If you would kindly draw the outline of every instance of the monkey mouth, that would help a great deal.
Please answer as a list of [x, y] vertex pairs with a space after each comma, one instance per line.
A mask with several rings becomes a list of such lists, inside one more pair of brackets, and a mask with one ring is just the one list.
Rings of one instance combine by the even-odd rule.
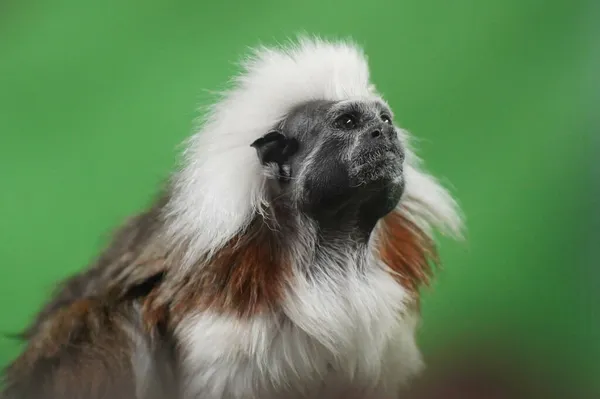
[[403, 158], [402, 154], [395, 150], [391, 149], [383, 149], [385, 150], [372, 151], [361, 153], [352, 164], [350, 171], [350, 177], [359, 184], [364, 184], [375, 181], [390, 179], [395, 180], [402, 175], [403, 167]]

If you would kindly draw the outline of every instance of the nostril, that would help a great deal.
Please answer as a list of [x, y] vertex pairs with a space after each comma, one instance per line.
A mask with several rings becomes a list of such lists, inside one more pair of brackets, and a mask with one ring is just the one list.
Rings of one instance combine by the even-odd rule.
[[372, 138], [376, 138], [380, 136], [381, 136], [381, 132], [379, 130], [375, 130], [371, 132], [371, 136]]

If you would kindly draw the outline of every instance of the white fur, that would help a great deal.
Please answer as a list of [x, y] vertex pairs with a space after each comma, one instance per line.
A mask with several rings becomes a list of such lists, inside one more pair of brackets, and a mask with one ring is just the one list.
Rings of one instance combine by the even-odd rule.
[[[380, 267], [372, 267], [365, 276], [359, 276], [353, 259], [348, 259], [346, 272], [326, 277], [311, 283], [302, 278], [296, 280], [284, 305], [284, 315], [267, 315], [245, 321], [217, 314], [200, 314], [181, 325], [177, 333], [189, 350], [185, 359], [186, 380], [184, 391], [189, 398], [311, 398], [315, 399], [350, 398], [397, 398], [399, 390], [406, 379], [419, 371], [422, 365], [420, 354], [414, 340], [415, 317], [404, 309], [405, 291]], [[321, 265], [340, 269], [335, 260], [331, 260], [332, 265]]]
[[244, 65], [245, 72], [234, 80], [235, 85], [211, 110], [201, 130], [190, 139], [185, 156], [186, 165], [175, 180], [175, 195], [168, 207], [168, 212], [173, 218], [169, 232], [174, 239], [192, 240], [188, 260], [191, 264], [202, 252], [216, 250], [248, 223], [254, 213], [264, 201], [264, 176], [254, 150], [249, 145], [256, 139], [265, 134], [295, 106], [310, 99], [341, 100], [351, 98], [377, 98], [369, 82], [369, 72], [366, 60], [358, 48], [347, 43], [331, 44], [316, 40], [302, 39], [299, 45], [282, 50], [261, 48]]
[[[331, 248], [317, 266], [329, 272], [309, 281], [300, 270], [310, 266], [315, 252], [315, 241], [308, 223], [305, 237], [298, 237], [298, 247], [294, 251], [296, 279], [288, 289], [282, 315], [267, 315], [247, 321], [210, 313], [200, 314], [182, 324], [177, 332], [186, 351], [185, 361], [186, 391], [190, 397], [215, 398], [273, 398], [284, 392], [282, 397], [351, 398], [350, 394], [365, 395], [370, 392], [381, 398], [394, 397], [403, 381], [421, 368], [420, 356], [413, 337], [417, 317], [405, 309], [407, 294], [392, 278], [373, 250], [374, 241], [366, 250], [347, 251], [343, 248]], [[170, 219], [168, 234], [175, 243], [185, 240], [189, 245], [186, 260], [188, 266], [202, 254], [214, 252], [246, 226], [265, 200], [264, 189], [266, 177], [250, 144], [280, 121], [292, 107], [310, 100], [381, 99], [370, 82], [366, 58], [357, 46], [346, 42], [331, 43], [306, 38], [284, 49], [259, 49], [247, 63], [234, 85], [212, 109], [200, 131], [189, 140], [183, 169], [175, 178], [174, 195], [167, 208]], [[435, 228], [455, 234], [460, 231], [460, 220], [454, 200], [432, 177], [422, 171], [418, 158], [408, 149], [405, 168], [406, 192], [397, 208], [427, 232]], [[399, 130], [400, 139], [406, 140], [407, 132]], [[336, 372], [328, 372], [327, 364], [332, 365]]]

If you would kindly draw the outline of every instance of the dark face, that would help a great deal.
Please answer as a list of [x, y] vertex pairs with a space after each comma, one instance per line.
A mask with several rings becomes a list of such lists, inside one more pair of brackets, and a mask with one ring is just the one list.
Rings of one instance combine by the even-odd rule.
[[322, 224], [352, 224], [369, 229], [373, 227], [376, 221], [394, 208], [402, 195], [404, 183], [402, 170], [404, 152], [392, 122], [391, 112], [386, 105], [376, 101], [359, 101], [327, 102], [321, 101], [306, 104], [295, 109], [274, 130], [253, 143], [262, 162], [270, 173], [270, 186], [274, 197], [310, 215]]

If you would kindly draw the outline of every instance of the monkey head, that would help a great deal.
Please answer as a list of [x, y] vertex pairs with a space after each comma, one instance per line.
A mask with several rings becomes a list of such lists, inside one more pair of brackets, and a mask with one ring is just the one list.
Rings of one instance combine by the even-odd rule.
[[404, 149], [392, 120], [392, 111], [382, 100], [316, 101], [308, 102], [294, 109], [271, 131], [251, 144], [255, 149], [268, 174], [268, 188], [271, 192], [271, 198], [299, 210], [317, 220], [321, 225], [350, 223], [369, 232], [379, 219], [394, 209], [401, 197], [404, 186], [403, 169]]

